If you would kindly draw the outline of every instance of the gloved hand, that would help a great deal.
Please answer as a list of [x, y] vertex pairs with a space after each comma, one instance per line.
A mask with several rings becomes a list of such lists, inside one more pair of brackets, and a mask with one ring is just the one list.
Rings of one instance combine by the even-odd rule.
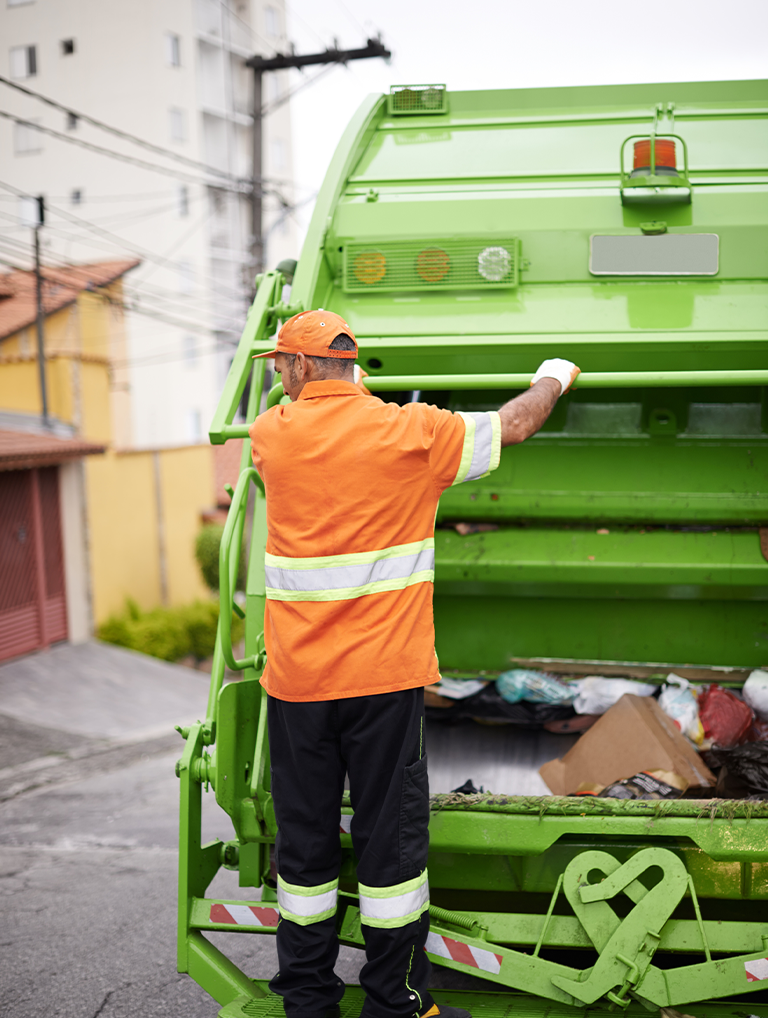
[[575, 381], [580, 372], [579, 368], [573, 363], [567, 360], [558, 358], [544, 360], [537, 370], [531, 381], [531, 386], [542, 378], [547, 377], [556, 379], [561, 385], [561, 395], [568, 391]]

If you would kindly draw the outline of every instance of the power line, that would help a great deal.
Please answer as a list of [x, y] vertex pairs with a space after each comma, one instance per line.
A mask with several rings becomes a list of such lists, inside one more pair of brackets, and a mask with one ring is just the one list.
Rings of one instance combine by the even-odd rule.
[[148, 162], [137, 157], [122, 154], [115, 151], [54, 130], [36, 122], [21, 118], [4, 110], [0, 110], [0, 116], [6, 119], [54, 138], [98, 154], [154, 172], [160, 173], [188, 183], [207, 185], [237, 193], [250, 194], [252, 190], [250, 182], [242, 181], [238, 186], [219, 181], [213, 182], [178, 171], [171, 168]]
[[305, 88], [316, 83], [321, 78], [327, 74], [337, 66], [336, 64], [328, 64], [311, 77], [300, 82], [292, 88], [278, 96], [271, 102], [262, 108], [262, 117], [266, 117]]
[[147, 141], [139, 137], [112, 126], [89, 115], [82, 113], [0, 75], [0, 83], [16, 90], [61, 111], [86, 122], [97, 128], [154, 153], [212, 175], [222, 177], [239, 186], [250, 185], [250, 181], [238, 177], [228, 172]]

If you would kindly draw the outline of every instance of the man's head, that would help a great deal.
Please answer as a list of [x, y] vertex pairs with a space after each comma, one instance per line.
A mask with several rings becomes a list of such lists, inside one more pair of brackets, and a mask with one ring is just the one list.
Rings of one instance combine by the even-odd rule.
[[332, 312], [321, 309], [296, 314], [284, 324], [279, 332], [276, 349], [256, 357], [274, 356], [276, 371], [281, 374], [284, 389], [293, 401], [297, 399], [306, 382], [331, 378], [340, 378], [351, 381], [353, 377], [354, 363], [357, 356], [357, 343], [351, 329], [344, 319]]

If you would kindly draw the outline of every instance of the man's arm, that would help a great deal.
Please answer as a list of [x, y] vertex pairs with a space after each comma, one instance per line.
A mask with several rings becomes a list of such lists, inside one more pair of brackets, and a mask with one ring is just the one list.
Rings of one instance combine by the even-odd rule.
[[573, 363], [561, 359], [544, 361], [534, 376], [528, 391], [512, 399], [502, 406], [499, 411], [501, 423], [501, 443], [502, 447], [523, 442], [537, 432], [548, 418], [561, 394], [569, 390], [580, 371]]

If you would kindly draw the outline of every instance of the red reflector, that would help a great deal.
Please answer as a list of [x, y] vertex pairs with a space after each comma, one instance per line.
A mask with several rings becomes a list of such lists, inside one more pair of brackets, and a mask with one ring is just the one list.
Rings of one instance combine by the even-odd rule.
[[[676, 169], [675, 143], [673, 140], [657, 138], [655, 148], [655, 166]], [[650, 167], [651, 159], [651, 139], [642, 139], [634, 143], [634, 159], [633, 170]]]

